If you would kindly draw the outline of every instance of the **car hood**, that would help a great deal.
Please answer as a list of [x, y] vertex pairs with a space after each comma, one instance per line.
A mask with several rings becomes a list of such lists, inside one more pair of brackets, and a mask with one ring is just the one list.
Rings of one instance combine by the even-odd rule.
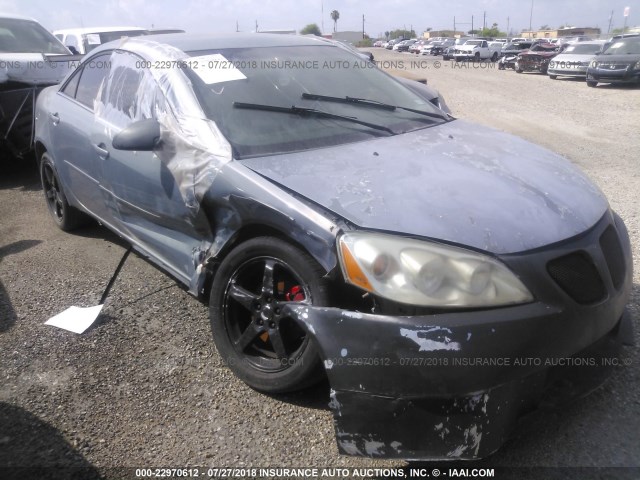
[[0, 53], [0, 83], [11, 81], [34, 85], [49, 85], [59, 83], [70, 70], [68, 58], [75, 58], [70, 55], [44, 55], [41, 53]]
[[630, 65], [640, 61], [640, 54], [627, 54], [623, 55], [599, 55], [596, 59], [599, 64], [605, 62], [609, 64], [613, 63], [622, 64], [626, 64]]
[[511, 135], [485, 127], [458, 120], [446, 124], [386, 138], [290, 154], [241, 160], [244, 165], [266, 178], [316, 203], [360, 227], [443, 240], [499, 254], [513, 253], [536, 248], [574, 236], [594, 225], [608, 209], [608, 203], [600, 191], [575, 167], [558, 155]]
[[520, 55], [524, 57], [535, 56], [537, 56], [547, 58], [553, 57], [558, 55], [558, 53], [553, 51], [548, 52], [546, 51], [534, 51], [528, 50], [526, 51], [521, 53]]

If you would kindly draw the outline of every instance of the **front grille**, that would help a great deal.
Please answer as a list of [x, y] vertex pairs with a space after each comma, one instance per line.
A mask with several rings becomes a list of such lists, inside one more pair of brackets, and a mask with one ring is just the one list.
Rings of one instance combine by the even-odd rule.
[[609, 226], [605, 231], [600, 238], [600, 246], [609, 270], [613, 284], [617, 291], [623, 283], [626, 271], [624, 256], [616, 231], [613, 226]]
[[592, 260], [585, 252], [580, 251], [569, 254], [550, 261], [547, 265], [547, 269], [550, 275], [561, 288], [574, 300], [580, 304], [590, 304], [595, 303], [605, 298], [607, 292], [601, 277]]

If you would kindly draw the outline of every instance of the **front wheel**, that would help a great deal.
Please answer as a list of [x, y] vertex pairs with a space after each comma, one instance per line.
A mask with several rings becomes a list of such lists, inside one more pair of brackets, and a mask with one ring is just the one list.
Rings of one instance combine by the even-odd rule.
[[549, 75], [549, 77], [552, 81], [553, 80], [557, 79], [557, 75]]
[[496, 52], [494, 52], [491, 58], [491, 61], [495, 63], [498, 59], [498, 53]]
[[596, 87], [598, 82], [596, 81], [591, 81], [589, 80], [586, 82], [588, 86], [594, 88], [592, 87]]
[[281, 314], [285, 302], [325, 306], [329, 305], [328, 288], [323, 278], [325, 272], [307, 253], [284, 241], [274, 237], [259, 237], [240, 244], [223, 260], [215, 276], [210, 295], [210, 319], [213, 338], [220, 355], [238, 377], [250, 386], [258, 390], [271, 393], [280, 393], [298, 390], [314, 384], [322, 378], [323, 372], [318, 349], [302, 326], [293, 319]]
[[516, 62], [514, 68], [517, 73], [523, 73], [524, 70], [521, 68], [518, 62]]

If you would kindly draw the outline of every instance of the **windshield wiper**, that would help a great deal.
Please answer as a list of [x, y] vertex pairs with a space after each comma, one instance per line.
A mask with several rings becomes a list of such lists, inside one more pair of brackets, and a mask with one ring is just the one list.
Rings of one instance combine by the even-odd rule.
[[392, 105], [374, 100], [345, 96], [347, 97], [337, 97], [306, 93], [302, 93], [302, 99], [316, 100], [348, 104], [362, 105], [389, 111], [402, 110], [433, 118], [441, 119], [445, 121], [451, 121], [447, 114], [443, 115], [439, 114], [411, 108]]
[[395, 132], [388, 127], [360, 120], [355, 117], [345, 116], [310, 108], [306, 108], [294, 106], [290, 107], [283, 107], [259, 104], [251, 103], [233, 102], [234, 108], [247, 109], [292, 114], [304, 117], [316, 117], [343, 120], [362, 125], [370, 128], [387, 132], [395, 136]]

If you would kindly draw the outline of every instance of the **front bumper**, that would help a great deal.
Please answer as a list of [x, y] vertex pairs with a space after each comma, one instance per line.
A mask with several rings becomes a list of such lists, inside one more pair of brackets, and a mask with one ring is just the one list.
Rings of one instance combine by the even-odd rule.
[[587, 70], [587, 66], [578, 66], [566, 68], [558, 67], [553, 67], [549, 66], [547, 70], [547, 74], [551, 75], [562, 76], [576, 77], [580, 77], [585, 78]]
[[545, 72], [547, 71], [548, 61], [546, 60], [541, 61], [537, 60], [528, 60], [518, 59], [517, 62], [520, 69], [524, 71], [532, 71]]
[[587, 81], [595, 81], [605, 83], [640, 83], [640, 69], [635, 69], [631, 66], [619, 66], [613, 65], [613, 70], [610, 66], [600, 67], [588, 67], [586, 74]]
[[[332, 389], [331, 402], [339, 451], [344, 454], [374, 457], [413, 459], [476, 459], [489, 455], [503, 444], [519, 415], [538, 406], [546, 400], [577, 396], [593, 389], [605, 379], [611, 363], [630, 325], [625, 309], [632, 285], [632, 267], [629, 240], [622, 221], [608, 213], [594, 228], [579, 237], [538, 252], [511, 256], [502, 259], [520, 275], [537, 300], [529, 304], [482, 311], [469, 311], [421, 316], [389, 316], [359, 313], [330, 308], [288, 305], [289, 315], [299, 321], [318, 344]], [[606, 285], [606, 297], [588, 305], [579, 304], [549, 278], [547, 262], [575, 251], [588, 252]], [[616, 229], [623, 257], [624, 275], [616, 281], [609, 265], [610, 259], [600, 246], [605, 233], [611, 227]], [[559, 377], [571, 388], [560, 396], [554, 388]]]

